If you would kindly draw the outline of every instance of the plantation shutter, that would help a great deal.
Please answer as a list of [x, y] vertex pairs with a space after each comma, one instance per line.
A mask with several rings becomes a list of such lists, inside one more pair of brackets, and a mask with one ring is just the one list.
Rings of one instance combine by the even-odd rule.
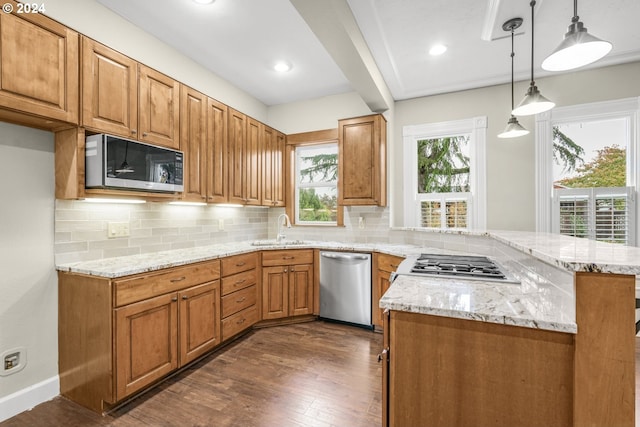
[[635, 200], [633, 187], [608, 187], [600, 188], [554, 189], [553, 231], [561, 234], [627, 245], [635, 245]]
[[456, 228], [464, 229], [469, 227], [468, 219], [469, 205], [471, 198], [471, 193], [429, 193], [418, 195], [419, 203], [419, 211], [420, 227], [449, 229]]

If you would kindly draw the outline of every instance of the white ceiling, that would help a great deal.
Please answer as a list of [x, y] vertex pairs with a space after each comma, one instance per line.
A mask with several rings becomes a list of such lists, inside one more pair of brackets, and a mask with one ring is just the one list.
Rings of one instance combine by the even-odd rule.
[[[371, 71], [366, 59], [371, 55], [394, 99], [398, 100], [509, 82], [510, 78], [510, 34], [502, 30], [502, 24], [512, 17], [521, 17], [525, 20], [515, 40], [515, 80], [529, 80], [531, 11], [528, 0], [216, 0], [212, 5], [199, 5], [190, 0], [96, 0], [102, 4], [268, 105], [275, 105], [357, 90], [363, 92], [367, 90], [361, 79], [363, 69]], [[596, 67], [640, 60], [640, 0], [579, 0], [578, 15], [591, 34], [611, 42], [614, 46], [611, 54], [589, 67]], [[569, 0], [538, 0], [535, 9], [535, 77], [550, 75], [540, 69], [540, 63], [560, 42], [573, 14], [573, 2]], [[447, 45], [449, 50], [442, 56], [432, 57], [427, 54], [429, 47], [437, 42]], [[282, 58], [294, 66], [288, 73], [280, 74], [271, 69], [274, 63]], [[363, 55], [360, 70], [354, 63], [355, 55]], [[353, 33], [358, 26], [365, 43], [358, 44], [361, 35]], [[331, 36], [343, 32], [349, 41]]]

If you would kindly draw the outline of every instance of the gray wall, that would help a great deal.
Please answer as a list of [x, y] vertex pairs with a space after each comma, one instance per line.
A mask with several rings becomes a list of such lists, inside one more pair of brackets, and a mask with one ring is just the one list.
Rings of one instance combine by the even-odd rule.
[[1, 200], [0, 219], [0, 353], [18, 347], [25, 347], [27, 351], [27, 364], [23, 370], [6, 377], [0, 377], [0, 399], [22, 389], [58, 377], [57, 336], [57, 277], [54, 265], [53, 246], [54, 224], [54, 141], [51, 133], [0, 122], [0, 158], [2, 162], [0, 169], [0, 196]]

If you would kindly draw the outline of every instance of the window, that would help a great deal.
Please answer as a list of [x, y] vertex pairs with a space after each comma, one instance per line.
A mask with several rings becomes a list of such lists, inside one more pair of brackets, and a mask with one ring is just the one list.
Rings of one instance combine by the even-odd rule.
[[412, 165], [405, 168], [404, 211], [405, 226], [409, 226], [444, 229], [482, 229], [486, 227], [486, 200], [485, 165], [486, 117], [478, 117], [473, 119], [404, 127], [403, 132], [405, 165]]
[[537, 118], [537, 125], [540, 135], [536, 134], [538, 167], [538, 187], [541, 191], [537, 195], [537, 230], [545, 231], [634, 246], [637, 241], [637, 196], [639, 166], [637, 157], [638, 143], [635, 131], [638, 125], [638, 98], [626, 100], [614, 101], [558, 108]]
[[295, 146], [295, 224], [310, 224], [314, 225], [323, 224], [337, 225], [338, 220], [337, 191], [338, 157], [338, 143], [326, 143], [317, 145]]

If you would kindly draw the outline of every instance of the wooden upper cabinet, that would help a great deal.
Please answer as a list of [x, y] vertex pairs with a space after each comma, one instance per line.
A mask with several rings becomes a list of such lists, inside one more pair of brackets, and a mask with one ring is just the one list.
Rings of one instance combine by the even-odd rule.
[[261, 184], [262, 180], [262, 154], [263, 150], [262, 141], [262, 134], [264, 125], [252, 118], [247, 117], [247, 134], [245, 156], [244, 166], [245, 184], [245, 203], [248, 205], [262, 205], [262, 188]]
[[228, 199], [229, 203], [245, 204], [244, 179], [244, 167], [246, 131], [246, 125], [247, 117], [243, 114], [229, 107], [228, 122], [228, 163], [229, 167], [228, 174]]
[[138, 94], [139, 118], [138, 140], [145, 142], [152, 143], [175, 149], [179, 149], [179, 83], [165, 75], [143, 65], [139, 64], [138, 68], [139, 84]]
[[263, 135], [263, 151], [262, 194], [262, 204], [265, 206], [285, 206], [284, 193], [284, 176], [285, 172], [284, 165], [285, 135], [267, 126], [264, 126]]
[[137, 138], [138, 107], [137, 90], [137, 62], [97, 42], [86, 37], [82, 37], [82, 126], [107, 133], [133, 138]]
[[[79, 124], [79, 91], [78, 69], [79, 59], [79, 37], [78, 33], [40, 14], [26, 14], [16, 15], [17, 5], [15, 1], [4, 2], [13, 6], [14, 14], [0, 13], [0, 107], [38, 117], [75, 124]], [[31, 124], [41, 127], [46, 127], [47, 121], [35, 121]], [[18, 114], [13, 117], [8, 116], [9, 120], [20, 121]]]
[[184, 167], [185, 187], [182, 198], [189, 201], [202, 202], [206, 201], [206, 180], [207, 176], [206, 169], [207, 143], [207, 119], [208, 97], [193, 89], [182, 85], [180, 95], [180, 148], [184, 153], [185, 163]]
[[386, 206], [386, 120], [382, 115], [376, 114], [362, 117], [340, 120], [338, 130], [339, 138], [339, 148], [338, 205], [369, 205]]
[[227, 131], [228, 110], [227, 106], [209, 97], [207, 109], [207, 133], [206, 156], [206, 198], [208, 202], [217, 203], [227, 203], [229, 200], [228, 185], [228, 177], [229, 169]]

